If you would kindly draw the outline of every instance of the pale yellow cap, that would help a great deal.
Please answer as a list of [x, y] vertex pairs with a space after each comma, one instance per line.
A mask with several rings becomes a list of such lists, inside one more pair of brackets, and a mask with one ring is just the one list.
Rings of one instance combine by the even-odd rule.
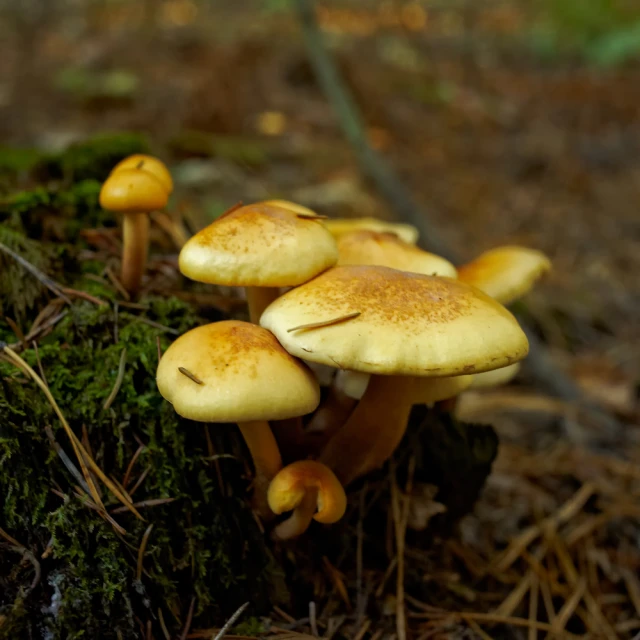
[[419, 233], [417, 228], [411, 225], [402, 223], [393, 223], [369, 217], [362, 218], [332, 218], [323, 220], [324, 224], [331, 233], [337, 238], [346, 233], [361, 230], [367, 230], [392, 233], [396, 235], [404, 241], [410, 244], [414, 244], [417, 242]]
[[428, 275], [436, 275], [456, 278], [457, 272], [453, 264], [439, 256], [422, 250], [412, 244], [406, 242], [393, 233], [367, 230], [360, 230], [346, 233], [337, 238], [339, 256], [338, 265], [376, 265], [390, 267], [395, 269]]
[[[270, 332], [256, 325], [237, 321], [223, 321], [195, 328], [181, 336], [169, 347], [160, 360], [156, 378], [159, 391], [165, 399], [171, 402], [179, 415], [192, 420], [207, 422], [242, 422], [285, 419], [299, 416], [312, 412], [319, 403], [319, 387], [311, 371], [284, 350]], [[182, 366], [186, 373], [179, 371]]]
[[302, 284], [336, 263], [338, 256], [335, 240], [320, 222], [285, 208], [260, 203], [241, 207], [226, 214], [188, 240], [180, 252], [179, 261], [180, 271], [189, 278], [202, 282], [231, 286], [284, 287]]
[[124, 159], [113, 168], [111, 174], [127, 169], [137, 169], [146, 171], [154, 175], [163, 185], [169, 194], [173, 191], [173, 181], [170, 172], [164, 163], [157, 158], [149, 155], [141, 154], [134, 154]]
[[168, 201], [168, 192], [162, 183], [151, 173], [138, 169], [123, 169], [115, 173], [112, 173], [103, 184], [100, 192], [99, 199], [101, 207], [109, 211], [129, 213], [148, 213], [165, 207]]
[[458, 276], [460, 280], [468, 283], [480, 289], [503, 304], [507, 304], [524, 295], [531, 289], [536, 281], [551, 268], [550, 260], [540, 251], [518, 246], [504, 246], [485, 252], [471, 262], [458, 267]]
[[[509, 311], [484, 293], [454, 279], [421, 275], [375, 266], [347, 266], [333, 268], [310, 282], [292, 290], [269, 305], [261, 317], [261, 325], [271, 330], [289, 353], [305, 359], [340, 368], [385, 375], [450, 376], [480, 372], [502, 367], [522, 359], [529, 350], [525, 334]], [[315, 324], [316, 328], [296, 328]]]
[[467, 389], [471, 386], [476, 376], [470, 375], [461, 375], [459, 376], [422, 379], [416, 402], [419, 398], [420, 403], [429, 404], [455, 397]]
[[521, 367], [520, 363], [514, 363], [514, 364], [498, 369], [474, 375], [470, 388], [474, 389], [485, 388], [491, 388], [505, 385], [515, 378], [519, 372]]

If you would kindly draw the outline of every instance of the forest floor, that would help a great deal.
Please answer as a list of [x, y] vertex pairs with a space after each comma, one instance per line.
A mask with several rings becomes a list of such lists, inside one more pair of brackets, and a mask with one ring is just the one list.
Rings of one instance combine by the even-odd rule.
[[[362, 540], [373, 533], [356, 531], [360, 546], [335, 564], [327, 559], [310, 613], [274, 611], [268, 627], [277, 638], [341, 634], [361, 640], [386, 634], [415, 638], [559, 637], [630, 638], [640, 632], [640, 347], [640, 80], [638, 65], [614, 70], [590, 69], [570, 60], [542, 61], [516, 47], [490, 44], [519, 17], [506, 12], [481, 16], [466, 30], [446, 10], [425, 22], [419, 13], [393, 19], [374, 11], [323, 11], [319, 18], [363, 114], [371, 142], [389, 160], [456, 253], [466, 259], [499, 244], [522, 244], [545, 251], [553, 261], [553, 271], [526, 300], [526, 312], [559, 368], [571, 374], [585, 392], [625, 424], [624, 436], [590, 432], [595, 427], [571, 406], [548, 396], [524, 379], [496, 391], [466, 394], [458, 407], [461, 418], [494, 425], [501, 439], [500, 453], [473, 513], [465, 518], [454, 535], [445, 537], [413, 531], [438, 506], [428, 488], [391, 486], [392, 504], [386, 535], [387, 566], [362, 564]], [[287, 14], [265, 14], [249, 22], [241, 7], [200, 19], [189, 2], [168, 2], [155, 30], [136, 27], [127, 5], [77, 21], [59, 19], [29, 32], [28, 47], [15, 29], [0, 63], [0, 139], [4, 144], [55, 150], [101, 131], [133, 130], [148, 133], [155, 151], [169, 160], [178, 187], [170, 209], [195, 231], [233, 204], [283, 196], [332, 216], [374, 216], [393, 219], [393, 210], [364, 179], [309, 65], [295, 20]], [[424, 576], [422, 587], [413, 593], [401, 579], [407, 565]], [[214, 631], [194, 627], [187, 637], [206, 638]], [[352, 497], [357, 511], [362, 489]]]

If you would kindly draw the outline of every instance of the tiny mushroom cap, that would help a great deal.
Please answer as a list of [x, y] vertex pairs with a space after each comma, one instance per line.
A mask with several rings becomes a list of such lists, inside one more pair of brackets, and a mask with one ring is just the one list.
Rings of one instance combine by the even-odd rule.
[[389, 267], [400, 270], [431, 275], [447, 276], [455, 278], [457, 274], [455, 267], [447, 260], [437, 255], [421, 250], [413, 244], [406, 242], [393, 233], [368, 230], [359, 230], [346, 233], [337, 238], [339, 256], [338, 265], [377, 265]]
[[322, 463], [311, 460], [301, 460], [286, 466], [273, 478], [268, 491], [268, 503], [274, 514], [281, 514], [288, 511], [294, 512], [290, 518], [276, 527], [275, 536], [280, 539], [288, 539], [301, 534], [307, 529], [311, 519], [326, 524], [334, 523], [341, 519], [346, 510], [347, 501], [344, 488], [332, 471]]
[[173, 181], [170, 172], [164, 163], [155, 157], [143, 154], [134, 154], [124, 159], [114, 167], [111, 173], [116, 173], [123, 170], [134, 169], [143, 170], [154, 175], [163, 185], [169, 195], [173, 190]]
[[109, 211], [128, 213], [148, 213], [166, 206], [168, 199], [168, 191], [155, 175], [146, 171], [137, 169], [123, 169], [115, 173], [112, 173], [102, 185], [99, 198], [101, 207]]
[[307, 283], [288, 292], [272, 303], [262, 315], [261, 325], [271, 330], [289, 353], [308, 360], [341, 368], [382, 375], [452, 376], [492, 370], [522, 359], [528, 353], [528, 343], [525, 335], [512, 314], [500, 304], [479, 290], [453, 279], [415, 274], [377, 266], [343, 266], [331, 269]]
[[[292, 418], [314, 411], [319, 401], [319, 389], [313, 374], [299, 361], [287, 353], [270, 332], [250, 323], [235, 321], [221, 321], [192, 329], [178, 338], [161, 357], [157, 372], [157, 385], [163, 397], [173, 404], [177, 414], [192, 420], [209, 422], [243, 422]], [[187, 373], [196, 377], [197, 383]]]
[[382, 232], [393, 233], [407, 243], [412, 244], [416, 244], [419, 233], [417, 228], [409, 224], [388, 222], [374, 218], [368, 217], [362, 218], [332, 218], [324, 220], [323, 222], [327, 229], [337, 238], [347, 233], [360, 230], [368, 230]]
[[469, 389], [481, 389], [492, 388], [508, 384], [516, 377], [522, 365], [518, 362], [511, 365], [494, 370], [474, 375], [473, 380]]
[[538, 279], [551, 268], [550, 260], [540, 251], [518, 246], [505, 246], [493, 249], [482, 254], [471, 262], [458, 267], [458, 275], [459, 279], [480, 289], [503, 304], [507, 304], [526, 294]]

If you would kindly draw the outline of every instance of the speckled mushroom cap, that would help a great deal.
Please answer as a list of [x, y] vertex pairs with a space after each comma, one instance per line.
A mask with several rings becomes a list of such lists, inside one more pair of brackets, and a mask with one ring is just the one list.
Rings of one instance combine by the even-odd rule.
[[336, 263], [338, 256], [335, 240], [319, 221], [289, 209], [259, 203], [242, 207], [223, 216], [188, 240], [182, 249], [179, 258], [179, 266], [182, 273], [193, 280], [214, 284], [234, 286], [279, 287], [295, 286], [307, 281]]
[[[261, 325], [272, 331], [290, 354], [334, 367], [385, 375], [451, 376], [485, 371], [501, 367], [521, 359], [528, 353], [528, 343], [525, 335], [509, 311], [481, 291], [453, 279], [415, 274], [377, 266], [345, 266], [334, 268], [282, 296], [267, 307], [261, 318]], [[294, 328], [315, 323], [327, 323], [358, 312], [357, 317], [314, 328]]]
[[161, 182], [169, 194], [173, 191], [173, 181], [170, 172], [164, 163], [155, 157], [143, 154], [134, 154], [124, 159], [113, 168], [111, 174], [127, 169], [140, 169], [152, 174]]
[[536, 280], [552, 268], [549, 260], [542, 252], [524, 247], [512, 246], [504, 246], [485, 252], [471, 262], [458, 267], [458, 275], [459, 279], [480, 289], [503, 304], [508, 304], [517, 298], [526, 294], [532, 287]]
[[[156, 378], [159, 391], [165, 399], [172, 403], [178, 414], [192, 420], [210, 422], [245, 422], [261, 420], [280, 420], [304, 415], [314, 410], [319, 402], [319, 387], [311, 371], [304, 365], [285, 351], [270, 332], [256, 325], [237, 321], [223, 321], [195, 328], [181, 336], [169, 347], [160, 360]], [[181, 372], [180, 366], [202, 383], [200, 384]]]
[[145, 213], [164, 208], [167, 203], [169, 194], [164, 186], [152, 173], [139, 169], [123, 169], [115, 173], [112, 173], [103, 184], [100, 192], [99, 199], [101, 207], [109, 211], [129, 213]]
[[414, 244], [417, 242], [419, 233], [417, 228], [411, 225], [402, 223], [393, 223], [369, 217], [362, 218], [333, 218], [322, 220], [327, 229], [337, 238], [347, 233], [360, 230], [367, 230], [392, 233], [396, 235], [404, 241], [410, 244]]
[[344, 234], [337, 238], [337, 242], [339, 254], [338, 265], [376, 265], [390, 267], [395, 269], [428, 275], [438, 275], [456, 278], [457, 272], [455, 267], [447, 260], [437, 255], [422, 250], [412, 244], [406, 242], [393, 233], [367, 230], [360, 230]]

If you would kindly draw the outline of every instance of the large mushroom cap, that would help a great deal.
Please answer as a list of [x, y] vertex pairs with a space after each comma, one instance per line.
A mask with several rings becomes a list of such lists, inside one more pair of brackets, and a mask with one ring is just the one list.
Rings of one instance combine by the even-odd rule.
[[452, 277], [456, 277], [457, 273], [455, 267], [447, 260], [437, 255], [422, 250], [412, 244], [406, 242], [393, 233], [368, 230], [359, 230], [344, 234], [337, 238], [339, 256], [338, 265], [376, 265], [390, 267], [395, 269], [428, 275], [436, 275]]
[[188, 240], [180, 253], [179, 264], [181, 272], [189, 278], [202, 282], [232, 286], [280, 287], [294, 286], [305, 282], [336, 263], [338, 256], [335, 240], [319, 221], [290, 209], [263, 204], [255, 204], [242, 207], [223, 216]]
[[527, 293], [532, 287], [536, 280], [552, 268], [550, 260], [540, 251], [518, 246], [504, 246], [485, 252], [471, 262], [458, 267], [458, 275], [459, 279], [480, 289], [503, 304], [507, 304]]
[[148, 213], [165, 207], [168, 200], [168, 191], [155, 175], [141, 169], [122, 169], [115, 173], [112, 173], [102, 185], [99, 198], [101, 207], [109, 211], [129, 213]]
[[[528, 353], [528, 343], [525, 335], [509, 311], [481, 291], [452, 279], [403, 272], [384, 267], [366, 266], [345, 266], [332, 269], [284, 295], [268, 306], [261, 318], [261, 324], [272, 331], [287, 351], [299, 357], [336, 367], [384, 375], [450, 376], [480, 372], [504, 366], [523, 358]], [[315, 324], [315, 328], [294, 328]]]
[[327, 229], [337, 238], [347, 233], [362, 230], [368, 230], [382, 232], [392, 233], [411, 245], [417, 242], [419, 233], [417, 228], [409, 224], [388, 222], [374, 218], [368, 217], [362, 218], [333, 218], [322, 220]]
[[319, 387], [312, 373], [300, 362], [287, 353], [270, 332], [256, 325], [237, 321], [223, 321], [195, 328], [178, 338], [161, 357], [157, 372], [157, 385], [163, 397], [173, 404], [177, 413], [186, 418], [198, 421], [237, 422], [286, 419], [306, 414], [314, 410], [319, 402]]
[[164, 163], [155, 157], [143, 154], [134, 154], [124, 159], [114, 167], [111, 173], [116, 173], [123, 170], [136, 169], [143, 170], [154, 175], [163, 185], [169, 194], [173, 191], [173, 181], [170, 172]]

